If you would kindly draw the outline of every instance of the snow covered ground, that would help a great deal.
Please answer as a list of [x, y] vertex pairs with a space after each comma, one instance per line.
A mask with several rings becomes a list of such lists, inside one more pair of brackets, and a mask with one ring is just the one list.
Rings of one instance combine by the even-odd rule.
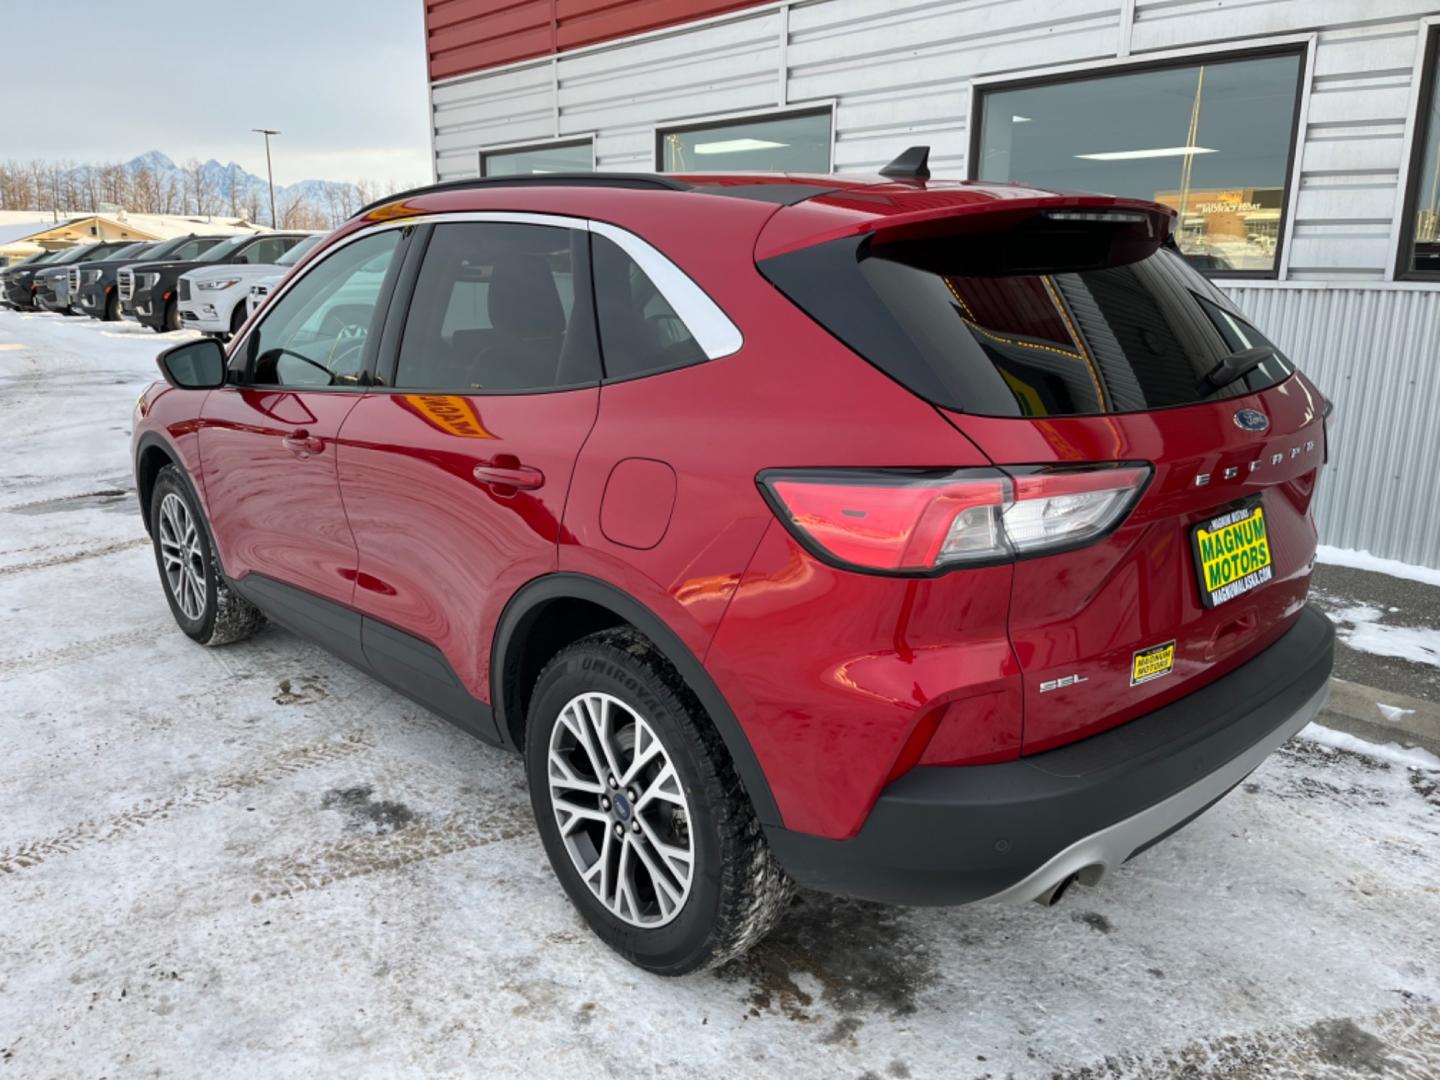
[[[1094, 889], [1075, 888], [1060, 907], [901, 910], [804, 895], [768, 943], [725, 971], [678, 981], [653, 980], [598, 946], [567, 904], [533, 834], [521, 767], [279, 629], [221, 651], [195, 647], [172, 626], [132, 494], [127, 435], [131, 407], [165, 339], [137, 327], [0, 312], [0, 771], [0, 1076], [642, 1076], [1098, 1077], [1440, 1076], [1440, 761], [1311, 729], [1200, 820]], [[1372, 633], [1377, 620], [1353, 611], [1353, 634]]]

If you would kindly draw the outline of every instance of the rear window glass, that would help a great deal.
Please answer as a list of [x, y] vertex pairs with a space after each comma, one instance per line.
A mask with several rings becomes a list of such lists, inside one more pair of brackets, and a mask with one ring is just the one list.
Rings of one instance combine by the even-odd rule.
[[[837, 240], [766, 260], [759, 267], [778, 288], [836, 337], [912, 391], [941, 406], [975, 414], [1046, 417], [1108, 414], [1182, 406], [1261, 390], [1286, 379], [1294, 369], [1287, 359], [1236, 311], [1230, 300], [1166, 246], [1111, 266], [1088, 259], [1046, 272], [1027, 252], [1024, 272], [989, 272], [986, 264], [996, 238], [951, 237], [887, 246], [873, 245], [869, 238]], [[1262, 347], [1272, 354], [1228, 383], [1216, 370], [1226, 356]]]

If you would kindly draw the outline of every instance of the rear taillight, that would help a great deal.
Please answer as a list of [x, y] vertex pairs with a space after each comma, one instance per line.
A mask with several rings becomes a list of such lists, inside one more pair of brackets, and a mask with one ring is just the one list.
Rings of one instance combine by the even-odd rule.
[[1116, 527], [1134, 505], [1152, 472], [1146, 464], [1108, 464], [1079, 467], [1029, 466], [954, 470], [856, 469], [772, 470], [760, 474], [759, 483], [780, 519], [813, 555], [842, 567], [876, 573], [917, 575], [1047, 554], [1093, 542]]

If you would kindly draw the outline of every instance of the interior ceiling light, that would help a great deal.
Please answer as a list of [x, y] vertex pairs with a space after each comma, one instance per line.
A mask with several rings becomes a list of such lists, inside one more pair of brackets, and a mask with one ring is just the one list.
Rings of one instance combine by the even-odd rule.
[[787, 147], [788, 143], [752, 138], [739, 138], [696, 144], [693, 151], [697, 154], [724, 154]]
[[1127, 160], [1183, 156], [1218, 152], [1214, 149], [1190, 145], [1185, 146], [1091, 153], [1074, 155], [1076, 158], [1101, 161]]

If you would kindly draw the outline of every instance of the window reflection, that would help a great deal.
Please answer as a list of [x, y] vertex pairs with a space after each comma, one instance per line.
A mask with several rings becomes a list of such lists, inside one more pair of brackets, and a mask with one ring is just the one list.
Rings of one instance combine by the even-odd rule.
[[591, 141], [586, 139], [567, 143], [539, 145], [481, 153], [481, 176], [488, 177], [587, 172], [593, 171], [593, 154]]
[[983, 93], [979, 157], [974, 172], [980, 179], [1023, 182], [1049, 188], [1147, 198], [1177, 209], [1177, 242], [1194, 267], [1209, 272], [1273, 270], [1281, 235], [1286, 175], [1292, 147], [1301, 58], [1298, 51], [1254, 59], [1227, 60], [990, 91]]
[[1417, 273], [1440, 275], [1440, 80], [1437, 76], [1437, 65], [1440, 61], [1440, 29], [1432, 30], [1427, 52], [1428, 94], [1421, 100], [1416, 125], [1416, 158], [1420, 166], [1413, 179], [1413, 187], [1410, 197], [1413, 208], [1409, 223], [1412, 238], [1406, 270]]
[[678, 127], [661, 131], [659, 136], [660, 168], [666, 172], [768, 171], [803, 173], [829, 173], [830, 166], [831, 118], [829, 108], [811, 112], [782, 114], [690, 127]]

